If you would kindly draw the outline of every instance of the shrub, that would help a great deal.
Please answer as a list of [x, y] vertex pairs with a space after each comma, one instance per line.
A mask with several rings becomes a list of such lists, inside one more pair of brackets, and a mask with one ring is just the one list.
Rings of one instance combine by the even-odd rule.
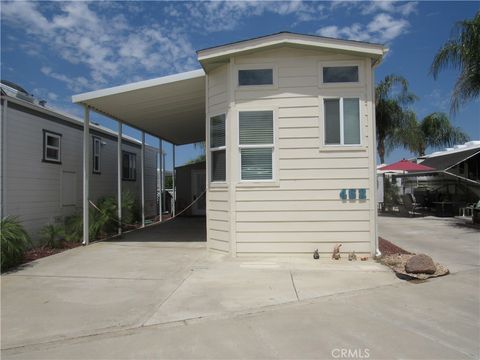
[[31, 244], [30, 238], [18, 219], [17, 217], [8, 216], [1, 219], [0, 225], [1, 231], [0, 237], [1, 243], [1, 271], [3, 271], [19, 264], [22, 260], [27, 249]]
[[48, 224], [41, 229], [39, 233], [42, 246], [50, 247], [51, 248], [55, 248], [60, 247], [65, 236], [65, 231], [63, 226], [59, 224]]
[[[96, 204], [96, 208], [90, 208], [89, 215], [89, 238], [96, 239], [116, 232], [118, 225], [118, 214], [116, 197], [111, 196], [100, 198]], [[122, 195], [122, 222], [123, 226], [135, 223], [139, 218], [139, 207], [134, 195], [130, 191], [125, 191]], [[83, 218], [81, 214], [76, 214], [65, 218], [65, 240], [72, 242], [81, 241], [83, 236]]]

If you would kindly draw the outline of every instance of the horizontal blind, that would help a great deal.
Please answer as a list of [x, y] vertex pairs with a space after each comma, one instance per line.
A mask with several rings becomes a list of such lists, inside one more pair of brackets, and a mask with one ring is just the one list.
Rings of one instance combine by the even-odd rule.
[[247, 149], [241, 149], [241, 176], [242, 180], [268, 180], [272, 179], [272, 148], [249, 148]]
[[259, 144], [273, 144], [273, 111], [242, 111], [239, 115], [239, 137], [240, 145]]
[[215, 148], [225, 146], [225, 114], [220, 114], [222, 115], [215, 116], [210, 119], [210, 147]]
[[226, 154], [225, 150], [220, 150], [216, 151], [212, 151], [211, 154], [212, 163], [211, 168], [211, 181], [225, 181], [226, 179]]

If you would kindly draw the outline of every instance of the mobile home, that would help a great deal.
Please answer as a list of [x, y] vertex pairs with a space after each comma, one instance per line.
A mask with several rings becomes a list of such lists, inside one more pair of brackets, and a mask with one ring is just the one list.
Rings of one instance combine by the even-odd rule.
[[[28, 233], [35, 239], [39, 231], [44, 225], [57, 222], [66, 216], [81, 212], [82, 204], [82, 155], [83, 121], [70, 115], [48, 107], [24, 92], [3, 84], [1, 86], [2, 142], [1, 210], [2, 216], [18, 216]], [[91, 124], [89, 144], [92, 150], [89, 164], [91, 177], [90, 200], [95, 201], [101, 197], [117, 195], [116, 183], [117, 174], [116, 161], [117, 137], [115, 132], [99, 125]], [[136, 199], [140, 202], [140, 160], [141, 145], [139, 141], [124, 135], [122, 142], [123, 167], [122, 172], [122, 188], [135, 194]], [[147, 218], [157, 216], [157, 149], [147, 145], [145, 149], [145, 209]]]
[[262, 254], [309, 254], [317, 247], [321, 253], [330, 253], [335, 243], [343, 243], [343, 252], [354, 251], [363, 254], [373, 254], [377, 251], [374, 86], [374, 69], [387, 51], [382, 45], [284, 32], [210, 48], [198, 51], [198, 59], [203, 69], [73, 96], [73, 101], [83, 105], [87, 117], [90, 110], [101, 112], [123, 123], [130, 124], [179, 145], [206, 140], [206, 220], [208, 249], [234, 256]]

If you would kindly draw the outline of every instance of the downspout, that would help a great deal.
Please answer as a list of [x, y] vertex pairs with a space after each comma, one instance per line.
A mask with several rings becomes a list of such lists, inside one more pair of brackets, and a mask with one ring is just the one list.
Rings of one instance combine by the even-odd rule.
[[[372, 68], [371, 72], [372, 74], [372, 85], [371, 89], [372, 93], [372, 116], [373, 148], [372, 150], [374, 154], [374, 166], [373, 171], [374, 175], [374, 183], [373, 200], [375, 209], [374, 214], [375, 218], [374, 219], [375, 225], [374, 234], [375, 256], [377, 258], [382, 255], [379, 249], [378, 240], [378, 216], [377, 197], [378, 185], [377, 181], [376, 152], [377, 147], [376, 132], [376, 109], [375, 102], [376, 104], [375, 93], [375, 75], [374, 70], [376, 66], [380, 63], [379, 59], [372, 64]], [[388, 50], [384, 51], [384, 55], [385, 54]]]
[[90, 124], [90, 110], [88, 105], [84, 104], [84, 122], [83, 145], [83, 240], [82, 245], [89, 245], [89, 171], [90, 167], [89, 166], [90, 160], [89, 156], [90, 140], [89, 130]]
[[121, 227], [122, 221], [122, 137], [123, 135], [122, 122], [118, 121], [117, 142], [117, 200], [118, 208], [117, 206], [118, 215], [117, 213], [119, 223], [118, 230], [118, 234], [121, 235], [122, 233], [122, 225]]

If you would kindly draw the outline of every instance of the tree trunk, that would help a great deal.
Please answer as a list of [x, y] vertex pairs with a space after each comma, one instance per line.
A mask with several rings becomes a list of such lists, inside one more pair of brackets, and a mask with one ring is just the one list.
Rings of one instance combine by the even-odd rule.
[[382, 165], [383, 164], [385, 163], [385, 147], [384, 140], [379, 138], [377, 148], [378, 154]]

